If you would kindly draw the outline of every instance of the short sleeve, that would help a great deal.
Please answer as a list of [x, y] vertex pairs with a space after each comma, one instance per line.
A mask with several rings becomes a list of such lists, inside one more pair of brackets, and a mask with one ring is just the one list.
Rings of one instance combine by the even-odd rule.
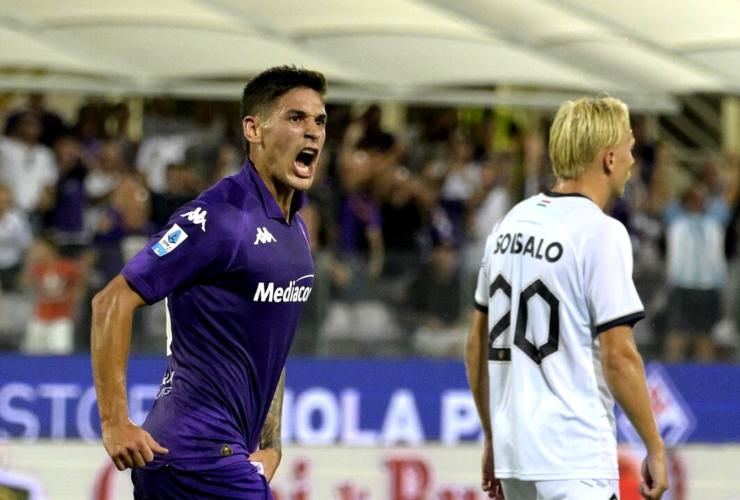
[[185, 205], [174, 212], [167, 223], [124, 267], [121, 273], [132, 288], [136, 290], [148, 304], [157, 302], [202, 275], [210, 275], [226, 269], [237, 244], [233, 229], [234, 221], [226, 222], [230, 215], [229, 207], [210, 205], [196, 200]]
[[632, 278], [633, 268], [632, 248], [628, 234], [623, 224], [609, 217], [606, 223], [600, 225], [593, 236], [582, 250], [585, 264], [584, 275], [584, 283], [592, 321], [597, 334], [617, 326], [624, 325], [633, 326], [636, 322], [645, 317], [644, 307], [640, 299]]
[[488, 237], [486, 241], [484, 253], [482, 258], [474, 296], [474, 306], [478, 311], [488, 314], [488, 306], [489, 300], [488, 293], [490, 280], [489, 279], [489, 260], [492, 256], [493, 235], [495, 234], [495, 228]]

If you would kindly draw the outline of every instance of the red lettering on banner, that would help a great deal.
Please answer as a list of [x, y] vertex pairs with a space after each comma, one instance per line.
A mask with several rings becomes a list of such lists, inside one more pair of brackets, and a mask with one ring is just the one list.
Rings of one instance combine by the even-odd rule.
[[390, 458], [386, 462], [390, 475], [390, 500], [423, 500], [428, 498], [428, 490], [430, 483], [430, 473], [428, 465], [423, 461], [419, 459]]
[[310, 467], [310, 463], [308, 459], [302, 457], [295, 460], [292, 466], [295, 483], [291, 491], [290, 500], [310, 500], [310, 483], [309, 479]]
[[344, 482], [338, 487], [337, 492], [339, 496], [339, 500], [369, 500], [370, 496], [369, 492], [365, 489], [360, 489], [355, 485], [351, 482]]
[[458, 487], [449, 487], [440, 489], [437, 497], [441, 500], [478, 500], [479, 496], [476, 489], [466, 489]]

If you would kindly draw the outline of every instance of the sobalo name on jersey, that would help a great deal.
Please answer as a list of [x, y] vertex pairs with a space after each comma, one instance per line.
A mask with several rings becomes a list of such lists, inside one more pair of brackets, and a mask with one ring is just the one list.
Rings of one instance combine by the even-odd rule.
[[561, 243], [557, 242], [546, 243], [544, 239], [526, 235], [522, 233], [504, 233], [499, 235], [496, 241], [496, 247], [493, 254], [502, 254], [506, 253], [528, 255], [535, 259], [542, 260], [543, 258], [549, 262], [553, 263], [559, 260], [563, 254], [563, 247]]
[[272, 282], [267, 283], [263, 282], [259, 282], [256, 291], [254, 295], [253, 300], [257, 302], [306, 302], [313, 287], [303, 286], [296, 286], [296, 281], [290, 281], [287, 287], [281, 287], [277, 286]]

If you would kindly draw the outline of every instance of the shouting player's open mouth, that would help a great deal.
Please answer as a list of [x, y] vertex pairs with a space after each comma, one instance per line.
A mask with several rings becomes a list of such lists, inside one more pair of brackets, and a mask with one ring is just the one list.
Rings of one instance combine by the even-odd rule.
[[314, 172], [316, 163], [319, 155], [319, 149], [307, 147], [302, 149], [298, 154], [293, 164], [293, 170], [296, 175], [301, 178], [311, 178]]

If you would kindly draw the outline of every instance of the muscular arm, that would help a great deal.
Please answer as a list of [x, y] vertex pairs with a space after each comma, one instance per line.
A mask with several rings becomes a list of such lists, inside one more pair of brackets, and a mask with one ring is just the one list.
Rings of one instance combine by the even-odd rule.
[[282, 412], [285, 384], [285, 370], [283, 370], [260, 435], [260, 449], [250, 455], [250, 460], [259, 462], [263, 465], [266, 479], [271, 480], [282, 458], [281, 428], [282, 418]]
[[643, 495], [647, 498], [659, 498], [668, 486], [665, 462], [665, 451], [663, 442], [656, 425], [651, 408], [643, 363], [634, 341], [631, 327], [624, 325], [612, 328], [600, 334], [601, 361], [605, 379], [612, 393], [639, 434], [647, 449], [648, 456], [643, 467], [643, 477], [645, 481]]
[[487, 366], [488, 356], [487, 339], [488, 335], [487, 328], [487, 315], [477, 310], [473, 314], [472, 325], [466, 348], [466, 369], [468, 381], [473, 395], [485, 437], [487, 441], [492, 441], [489, 400], [489, 380]]
[[467, 343], [466, 352], [466, 369], [468, 381], [472, 392], [484, 434], [484, 445], [482, 461], [482, 488], [489, 498], [497, 500], [503, 500], [502, 484], [495, 478], [494, 467], [493, 441], [490, 414], [488, 362], [488, 336], [487, 315], [475, 309], [473, 314], [471, 330]]
[[126, 369], [130, 343], [132, 323], [134, 311], [144, 303], [143, 299], [131, 289], [123, 277], [119, 275], [93, 298], [93, 310], [91, 330], [91, 343], [92, 365], [104, 444], [116, 467], [120, 470], [130, 467], [142, 467], [153, 459], [153, 452], [167, 453], [152, 437], [129, 420], [126, 391]]

